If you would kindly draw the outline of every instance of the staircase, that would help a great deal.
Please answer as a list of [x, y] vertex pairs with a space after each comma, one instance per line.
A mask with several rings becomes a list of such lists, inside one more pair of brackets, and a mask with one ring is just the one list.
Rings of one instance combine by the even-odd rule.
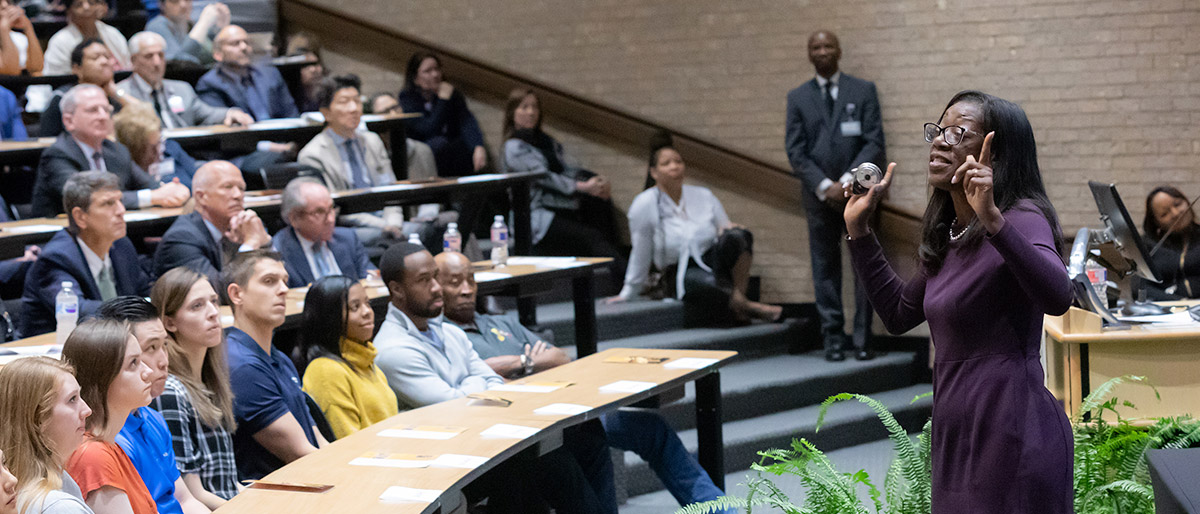
[[[931, 414], [932, 402], [929, 397], [913, 402], [914, 398], [933, 389], [929, 384], [919, 382], [924, 361], [911, 352], [891, 352], [871, 360], [828, 363], [801, 319], [723, 329], [683, 328], [680, 302], [643, 301], [612, 304], [597, 303], [599, 350], [616, 347], [733, 350], [740, 352], [737, 360], [721, 369], [726, 472], [735, 478], [725, 485], [733, 492], [752, 462], [758, 461], [757, 450], [788, 446], [793, 438], [806, 438], [825, 452], [877, 442], [886, 438], [886, 431], [867, 405], [846, 402], [831, 407], [819, 434], [815, 426], [820, 402], [834, 394], [846, 392], [866, 394], [884, 403], [902, 425], [911, 432], [918, 431]], [[620, 498], [635, 498], [621, 511], [651, 512], [635, 505], [647, 503], [636, 496], [647, 495], [661, 508], [662, 484], [641, 458], [627, 451], [616, 463]], [[554, 332], [557, 344], [574, 356], [572, 306], [568, 303], [551, 303], [538, 307], [539, 326]], [[684, 397], [659, 409], [688, 449], [695, 453], [697, 446], [694, 425], [694, 392], [689, 385]]]

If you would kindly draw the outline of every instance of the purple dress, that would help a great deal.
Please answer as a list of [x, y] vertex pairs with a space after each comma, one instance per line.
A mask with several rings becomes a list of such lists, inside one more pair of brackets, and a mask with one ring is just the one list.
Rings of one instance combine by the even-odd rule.
[[1055, 247], [1050, 226], [1032, 202], [1023, 201], [1005, 213], [1005, 227], [973, 247], [952, 242], [941, 270], [932, 274], [922, 266], [916, 277], [904, 283], [890, 267], [877, 240], [872, 237], [850, 241], [853, 266], [865, 284], [872, 303], [890, 333], [904, 333], [927, 319], [935, 348], [932, 444], [932, 510], [934, 514], [985, 513], [1073, 513], [1073, 436], [1062, 406], [1044, 386], [1044, 376], [1039, 357], [1044, 314], [1059, 315], [1068, 309], [1072, 296], [1071, 285]]

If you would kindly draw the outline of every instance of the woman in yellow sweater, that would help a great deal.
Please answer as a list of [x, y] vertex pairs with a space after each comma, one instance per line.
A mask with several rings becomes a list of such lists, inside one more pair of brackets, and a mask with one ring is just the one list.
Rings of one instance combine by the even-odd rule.
[[[336, 437], [341, 438], [398, 413], [397, 399], [381, 370], [374, 364], [376, 350], [371, 341], [375, 328], [374, 315], [364, 288], [358, 282], [343, 276], [328, 276], [313, 284], [306, 295], [300, 343], [309, 362], [303, 376], [303, 388], [322, 409]], [[335, 312], [342, 314], [338, 316], [328, 315]]]

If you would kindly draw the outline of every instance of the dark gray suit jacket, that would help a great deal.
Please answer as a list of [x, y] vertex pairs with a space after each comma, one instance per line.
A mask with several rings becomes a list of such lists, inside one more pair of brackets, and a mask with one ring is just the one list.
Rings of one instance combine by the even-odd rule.
[[[856, 78], [843, 72], [838, 83], [838, 94], [831, 119], [826, 110], [823, 93], [815, 78], [790, 91], [787, 96], [786, 149], [791, 166], [805, 185], [806, 199], [816, 200], [816, 189], [825, 177], [836, 182], [845, 172], [864, 162], [872, 162], [883, 167], [885, 160], [885, 143], [875, 85], [871, 82]], [[844, 136], [840, 124], [850, 121], [861, 122], [861, 134], [856, 136]]]
[[[32, 216], [37, 217], [52, 217], [63, 212], [62, 191], [67, 181], [73, 174], [94, 169], [91, 159], [85, 156], [82, 150], [68, 132], [60, 134], [54, 144], [42, 152], [36, 175], [32, 203]], [[127, 148], [121, 144], [105, 139], [102, 145], [103, 158], [107, 171], [116, 175], [123, 191], [123, 203], [127, 209], [138, 209], [137, 191], [143, 189], [152, 189], [157, 186], [154, 179], [145, 172], [133, 166], [130, 154]]]

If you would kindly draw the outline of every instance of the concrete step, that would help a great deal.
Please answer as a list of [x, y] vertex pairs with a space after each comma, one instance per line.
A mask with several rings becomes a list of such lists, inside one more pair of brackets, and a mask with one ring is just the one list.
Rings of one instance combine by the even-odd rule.
[[[814, 430], [820, 405], [812, 405], [724, 423], [725, 467], [728, 471], [748, 469], [750, 464], [759, 460], [756, 452], [764, 449], [789, 447], [792, 439], [806, 438], [823, 451], [831, 451], [885, 438], [888, 433], [869, 406], [855, 402], [842, 402], [831, 407], [820, 432]], [[932, 399], [927, 397], [913, 403], [913, 397], [932, 391], [932, 385], [919, 384], [868, 395], [884, 404], [906, 430], [912, 432], [919, 431], [932, 412]], [[624, 464], [629, 497], [633, 497], [662, 489], [661, 483], [645, 462], [632, 452], [626, 452]], [[697, 447], [696, 433], [693, 429], [679, 432], [680, 440], [694, 455]]]
[[[671, 301], [634, 301], [611, 303], [606, 303], [602, 300], [596, 300], [596, 310], [598, 339], [602, 341], [682, 329], [683, 325], [683, 308], [681, 302]], [[538, 329], [549, 329], [553, 331], [556, 345], [562, 347], [574, 346], [574, 306], [570, 301], [539, 304], [537, 308]]]
[[[786, 320], [780, 323], [756, 323], [741, 327], [676, 329], [662, 332], [611, 339], [602, 339], [597, 348], [602, 351], [609, 348], [642, 348], [708, 350], [731, 350], [739, 352], [738, 360], [742, 360], [758, 356], [775, 355], [786, 352], [801, 334], [801, 323], [791, 320]], [[572, 358], [576, 357], [576, 348], [563, 348]]]

